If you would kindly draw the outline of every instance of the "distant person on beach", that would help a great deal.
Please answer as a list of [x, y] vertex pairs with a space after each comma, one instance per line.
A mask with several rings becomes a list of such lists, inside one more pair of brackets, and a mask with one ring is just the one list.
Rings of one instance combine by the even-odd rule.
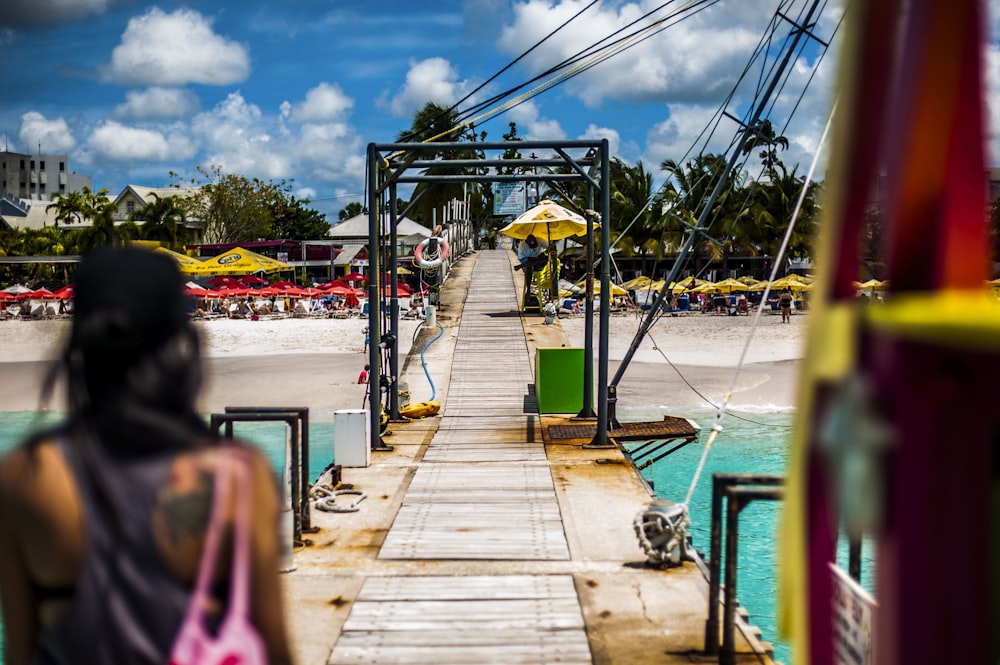
[[[174, 644], [188, 611], [201, 564], [210, 522], [221, 545], [218, 568], [205, 578], [207, 595], [192, 616], [213, 626], [233, 615], [240, 603], [231, 603], [230, 587], [248, 591], [247, 620], [259, 640], [243, 640], [264, 649], [269, 663], [290, 663], [279, 577], [279, 503], [276, 480], [268, 460], [252, 446], [238, 442], [223, 447], [195, 408], [201, 375], [198, 337], [190, 321], [179, 272], [170, 258], [141, 249], [98, 249], [83, 260], [76, 273], [76, 310], [66, 346], [45, 387], [48, 395], [59, 372], [66, 378], [67, 422], [36, 435], [0, 459], [0, 603], [5, 636], [3, 661], [9, 665], [36, 663], [126, 663], [160, 665], [171, 662]], [[248, 554], [247, 576], [235, 577], [232, 564], [234, 549]], [[237, 541], [233, 531], [239, 515], [250, 532]]]
[[358, 377], [357, 384], [363, 384], [368, 382], [369, 372], [370, 366], [369, 364], [365, 364], [363, 369], [360, 373]]
[[529, 234], [522, 243], [518, 246], [517, 255], [519, 264], [514, 267], [515, 270], [519, 270], [526, 269], [530, 272], [537, 270], [545, 265], [547, 258], [545, 254], [546, 246], [542, 243], [533, 235]]
[[793, 298], [790, 292], [786, 289], [784, 289], [779, 296], [778, 300], [779, 308], [781, 312], [782, 322], [785, 323], [790, 323], [791, 310], [793, 302]]

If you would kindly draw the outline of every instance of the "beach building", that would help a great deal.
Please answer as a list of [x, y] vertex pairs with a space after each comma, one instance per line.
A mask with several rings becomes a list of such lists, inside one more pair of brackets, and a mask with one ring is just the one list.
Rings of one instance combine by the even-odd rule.
[[33, 154], [12, 152], [5, 150], [0, 153], [0, 195], [7, 195], [13, 198], [31, 201], [51, 201], [55, 196], [81, 190], [85, 187], [91, 187], [92, 177], [72, 172], [69, 167], [69, 157], [65, 154]]

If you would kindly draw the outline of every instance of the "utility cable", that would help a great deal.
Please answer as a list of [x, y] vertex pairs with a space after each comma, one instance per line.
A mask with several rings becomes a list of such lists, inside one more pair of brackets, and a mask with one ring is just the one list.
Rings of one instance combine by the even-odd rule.
[[836, 110], [836, 101], [830, 112], [818, 146], [798, 199], [773, 268], [742, 350], [729, 387], [724, 396], [722, 404], [718, 408], [709, 438], [704, 448], [683, 505], [689, 505], [712, 446], [723, 429], [722, 425], [736, 382], [744, 364], [749, 346], [759, 325], [760, 318], [767, 300], [771, 284], [777, 276], [777, 272], [786, 251], [800, 213], [802, 205], [812, 182], [814, 173], [829, 133]]

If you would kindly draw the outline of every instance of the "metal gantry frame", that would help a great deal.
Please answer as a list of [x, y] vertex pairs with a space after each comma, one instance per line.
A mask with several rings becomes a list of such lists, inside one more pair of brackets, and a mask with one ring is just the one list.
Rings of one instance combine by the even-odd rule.
[[[398, 218], [396, 188], [399, 184], [450, 183], [544, 182], [549, 183], [582, 182], [587, 185], [589, 203], [594, 192], [598, 192], [599, 210], [587, 209], [587, 299], [593, 303], [594, 217], [599, 219], [601, 233], [599, 351], [597, 410], [597, 429], [590, 447], [612, 447], [608, 434], [608, 354], [610, 291], [610, 153], [608, 139], [599, 140], [400, 143], [369, 143], [367, 151], [367, 197], [369, 204], [369, 238], [371, 279], [368, 286], [369, 376], [371, 395], [380, 397], [384, 371], [381, 364], [382, 260], [379, 249], [385, 221], [389, 220], [390, 256], [385, 258], [390, 276], [389, 293], [390, 340], [385, 340], [389, 352], [387, 388], [390, 392], [390, 418], [398, 417], [398, 283], [395, 251], [395, 226]], [[593, 362], [593, 311], [589, 307], [585, 325], [583, 407], [580, 417], [593, 417], [594, 391]], [[553, 152], [551, 156], [521, 158], [447, 159], [438, 157], [472, 151], [504, 154], [508, 151], [530, 153]], [[381, 414], [373, 399], [369, 415], [372, 450], [384, 449], [381, 439]], [[467, 169], [475, 172], [432, 174], [415, 172], [430, 169]], [[388, 210], [379, 209], [384, 194], [388, 194]], [[584, 158], [573, 158], [568, 151], [585, 152]], [[553, 173], [552, 168], [566, 167], [567, 173]]]

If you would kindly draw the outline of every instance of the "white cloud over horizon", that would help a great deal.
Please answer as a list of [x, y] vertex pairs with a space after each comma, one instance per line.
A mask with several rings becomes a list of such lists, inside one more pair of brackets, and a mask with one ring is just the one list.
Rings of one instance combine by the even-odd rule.
[[18, 137], [21, 144], [28, 147], [28, 152], [33, 152], [36, 148], [44, 154], [51, 154], [68, 153], [76, 146], [76, 142], [65, 119], [59, 118], [50, 120], [38, 112], [31, 111], [21, 115]]
[[131, 19], [117, 46], [113, 49], [110, 62], [100, 69], [104, 80], [127, 86], [179, 86], [191, 83], [214, 85], [226, 85], [244, 81], [250, 73], [249, 47], [216, 34], [213, 30], [211, 21], [194, 10], [180, 9], [168, 14], [155, 6], [143, 15]]

